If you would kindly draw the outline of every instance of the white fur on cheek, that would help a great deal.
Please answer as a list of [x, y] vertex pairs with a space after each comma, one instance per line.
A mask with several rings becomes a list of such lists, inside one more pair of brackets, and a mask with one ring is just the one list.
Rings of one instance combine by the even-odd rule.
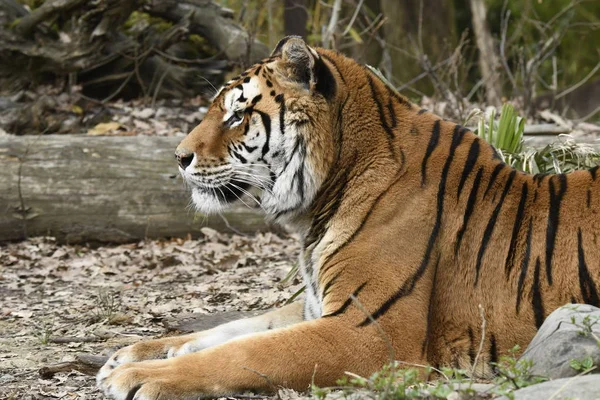
[[[277, 174], [277, 180], [272, 189], [272, 195], [264, 195], [264, 208], [270, 211], [274, 214], [281, 210], [287, 210], [289, 215], [283, 215], [283, 217], [291, 216], [303, 211], [313, 200], [317, 190], [318, 185], [315, 181], [315, 176], [312, 165], [308, 161], [307, 153], [308, 149], [304, 141], [304, 136], [297, 126], [289, 124], [285, 128], [285, 133], [278, 142], [279, 148], [283, 150], [284, 155], [282, 164], [273, 166]], [[272, 141], [277, 136], [273, 135]], [[281, 136], [279, 130], [277, 135]]]

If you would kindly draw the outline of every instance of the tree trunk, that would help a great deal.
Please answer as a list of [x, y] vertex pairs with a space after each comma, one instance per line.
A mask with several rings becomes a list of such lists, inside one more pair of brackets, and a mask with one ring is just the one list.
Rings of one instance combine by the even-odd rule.
[[306, 26], [308, 17], [307, 8], [308, 4], [307, 0], [285, 0], [284, 5], [284, 27], [285, 35], [297, 35], [306, 38], [307, 34]]
[[[221, 230], [228, 230], [227, 223], [218, 216], [208, 216], [196, 213], [189, 208], [190, 196], [184, 187], [175, 163], [173, 152], [181, 138], [173, 137], [103, 137], [47, 135], [22, 137], [8, 136], [0, 137], [0, 207], [0, 241], [20, 240], [30, 236], [49, 235], [67, 243], [88, 242], [126, 242], [149, 238], [199, 236], [201, 227], [208, 226]], [[246, 208], [236, 207], [223, 215], [234, 230], [249, 232], [266, 229], [262, 215]]]
[[[457, 42], [455, 28], [454, 0], [413, 0], [393, 1], [381, 0], [380, 5], [386, 21], [383, 27], [386, 42], [388, 46], [392, 61], [392, 72], [397, 83], [404, 83], [414, 78], [424, 71], [418, 59], [426, 55], [432, 66], [443, 57], [450, 54]], [[432, 85], [424, 79], [413, 85], [419, 90], [428, 94], [432, 92]]]
[[497, 106], [501, 104], [501, 89], [499, 77], [500, 61], [494, 47], [493, 39], [490, 32], [486, 19], [487, 12], [485, 4], [483, 0], [470, 0], [470, 4], [472, 16], [473, 27], [479, 52], [479, 64], [486, 93], [486, 101], [488, 105], [493, 105]]

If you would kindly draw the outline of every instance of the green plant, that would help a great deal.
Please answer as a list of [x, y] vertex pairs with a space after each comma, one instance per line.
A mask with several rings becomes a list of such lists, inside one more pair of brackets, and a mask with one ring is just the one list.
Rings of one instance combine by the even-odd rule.
[[115, 293], [109, 290], [101, 289], [97, 293], [96, 316], [97, 320], [111, 320], [115, 315], [118, 311], [120, 307], [120, 302]]
[[[600, 162], [600, 153], [594, 150], [592, 146], [585, 144], [578, 144], [568, 135], [560, 135], [557, 140], [541, 149], [524, 149], [524, 141], [523, 137], [525, 124], [525, 119], [520, 117], [511, 104], [504, 104], [498, 121], [496, 121], [496, 112], [492, 111], [487, 120], [482, 117], [477, 125], [476, 133], [495, 147], [503, 161], [517, 169], [533, 174], [542, 173], [565, 173], [584, 168], [592, 168]], [[470, 114], [469, 119], [474, 117]]]
[[592, 316], [586, 315], [579, 323], [573, 315], [570, 323], [581, 329], [577, 333], [578, 335], [587, 337], [591, 337], [595, 340], [598, 347], [600, 348], [600, 337], [594, 332], [593, 328], [595, 325], [600, 323], [600, 318], [596, 316]]
[[342, 389], [346, 393], [358, 390], [366, 390], [373, 393], [378, 400], [396, 399], [400, 400], [404, 399], [417, 398], [422, 394], [421, 391], [426, 384], [420, 377], [419, 371], [415, 368], [400, 368], [400, 363], [394, 362], [384, 366], [381, 370], [376, 372], [367, 378], [352, 374], [338, 381], [338, 389]]
[[595, 368], [595, 366], [592, 357], [588, 355], [588, 356], [584, 357], [583, 359], [579, 360], [574, 359], [570, 361], [569, 365], [575, 370], [584, 374], [590, 371]]
[[494, 110], [490, 113], [487, 125], [484, 117], [481, 118], [476, 130], [477, 134], [491, 144], [497, 149], [503, 153], [514, 154], [518, 153], [522, 150], [523, 144], [523, 137], [525, 125], [525, 119], [519, 116], [511, 104], [505, 103], [502, 108], [499, 120], [496, 122], [496, 111]]
[[[428, 366], [408, 364], [396, 361], [386, 365], [380, 370], [368, 377], [364, 377], [346, 372], [347, 376], [337, 381], [337, 387], [322, 388], [312, 385], [311, 395], [319, 399], [324, 399], [331, 393], [335, 391], [341, 391], [345, 397], [354, 394], [358, 397], [380, 400], [435, 399], [444, 399], [458, 394], [460, 398], [487, 399], [497, 395], [503, 395], [513, 400], [515, 390], [544, 382], [548, 378], [531, 373], [533, 364], [531, 360], [522, 360], [517, 357], [520, 351], [520, 346], [514, 346], [506, 356], [501, 356], [499, 363], [491, 363], [495, 367], [496, 375], [492, 382], [494, 386], [484, 392], [477, 392], [472, 385], [473, 381], [467, 370], [452, 368], [442, 368], [438, 369]], [[584, 359], [578, 364], [572, 364], [582, 368], [586, 373], [595, 368], [588, 360]], [[402, 368], [407, 365], [415, 367]], [[440, 379], [427, 380], [432, 377]]]
[[467, 370], [451, 368], [441, 368], [440, 372], [444, 378], [444, 380], [439, 380], [434, 382], [430, 382], [424, 392], [435, 398], [447, 398], [451, 393], [456, 392], [468, 395], [472, 395], [476, 392], [471, 387], [472, 380], [470, 379]]
[[[398, 361], [386, 365], [368, 378], [347, 372], [347, 376], [337, 381], [338, 386], [329, 388], [320, 388], [313, 385], [312, 390], [312, 395], [320, 399], [324, 399], [330, 393], [335, 390], [341, 391], [346, 395], [357, 394], [361, 397], [383, 400], [428, 399], [444, 399], [454, 392], [470, 395], [476, 393], [470, 387], [466, 370], [450, 368], [435, 369], [431, 367], [424, 366], [420, 369], [412, 367], [406, 368], [400, 367], [404, 364]], [[434, 371], [444, 379], [428, 381], [424, 377], [431, 376]]]
[[501, 154], [507, 164], [511, 165], [518, 169], [534, 174], [541, 173], [567, 173], [575, 170], [589, 168], [596, 166], [600, 161], [600, 153], [596, 151], [589, 145], [576, 143], [569, 135], [561, 135], [557, 140], [541, 149], [529, 149], [516, 154]]
[[516, 355], [519, 353], [520, 347], [516, 346], [509, 350], [509, 355], [501, 356], [499, 362], [494, 364], [496, 368], [497, 376], [494, 380], [495, 386], [493, 393], [504, 395], [512, 399], [513, 398], [512, 391], [546, 381], [546, 377], [535, 375], [531, 372], [533, 362], [528, 359], [518, 359]]
[[38, 330], [34, 333], [36, 337], [42, 345], [46, 345], [49, 344], [51, 338], [54, 330], [53, 329], [52, 324], [48, 322], [42, 322], [41, 324], [37, 326]]

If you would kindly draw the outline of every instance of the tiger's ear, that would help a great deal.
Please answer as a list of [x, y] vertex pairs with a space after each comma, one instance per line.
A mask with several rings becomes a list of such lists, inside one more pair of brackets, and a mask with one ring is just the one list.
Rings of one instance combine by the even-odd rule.
[[313, 71], [318, 54], [307, 45], [301, 37], [297, 36], [287, 36], [280, 41], [275, 48], [271, 56], [281, 56], [281, 71], [286, 78], [307, 85], [309, 88], [314, 82], [314, 76]]
[[288, 79], [305, 85], [307, 89], [319, 92], [329, 99], [335, 94], [335, 81], [333, 76], [318, 53], [312, 48], [307, 45], [301, 37], [297, 36], [287, 36], [278, 43], [271, 55], [272, 57], [281, 56], [280, 72]]

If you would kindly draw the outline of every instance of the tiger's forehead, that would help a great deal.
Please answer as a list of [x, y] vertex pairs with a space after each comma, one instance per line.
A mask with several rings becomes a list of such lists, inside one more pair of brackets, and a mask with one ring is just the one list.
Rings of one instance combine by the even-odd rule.
[[253, 77], [248, 80], [236, 85], [224, 93], [224, 97], [223, 104], [226, 112], [230, 112], [244, 109], [255, 99], [260, 95], [261, 91], [259, 79], [258, 77]]
[[214, 99], [216, 101], [219, 97], [223, 96], [223, 105], [226, 111], [235, 111], [246, 105], [258, 96], [261, 91], [261, 82], [272, 88], [273, 72], [273, 63], [276, 58], [269, 58], [253, 66], [238, 76], [227, 82], [218, 92]]

